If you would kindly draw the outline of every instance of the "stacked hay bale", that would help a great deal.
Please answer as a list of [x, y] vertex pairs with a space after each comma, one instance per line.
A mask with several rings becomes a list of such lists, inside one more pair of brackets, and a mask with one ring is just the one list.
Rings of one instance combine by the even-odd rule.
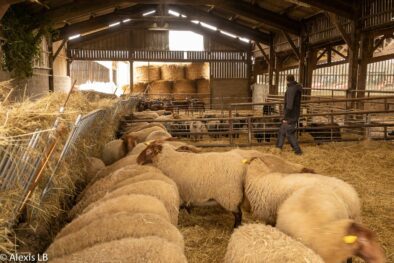
[[134, 95], [140, 95], [144, 94], [147, 87], [147, 83], [139, 82], [141, 83], [135, 83], [133, 86], [131, 94]]
[[205, 79], [209, 79], [209, 68], [208, 63], [192, 63], [188, 65], [187, 64], [185, 71], [186, 75], [186, 79], [192, 80]]
[[145, 66], [137, 67], [136, 70], [136, 77], [137, 83], [148, 83], [154, 81], [160, 80], [161, 78], [160, 71], [160, 67], [156, 66], [152, 66], [148, 65], [150, 66]]
[[174, 64], [166, 65], [166, 64], [161, 67], [161, 72], [162, 78], [163, 80], [174, 81], [185, 79], [185, 75], [184, 66], [182, 65], [178, 65]]
[[173, 93], [173, 98], [176, 100], [184, 100], [188, 98], [192, 98], [195, 97], [196, 91], [196, 86], [194, 81], [190, 80], [182, 79], [184, 80], [178, 80], [174, 82]]
[[152, 82], [149, 86], [148, 90], [149, 98], [153, 99], [168, 98], [169, 98], [172, 90], [172, 84], [170, 81], [164, 80], [157, 80], [159, 81]]
[[133, 95], [141, 95], [145, 93], [147, 89], [148, 84], [154, 81], [161, 80], [160, 67], [156, 66], [152, 66], [148, 65], [150, 66], [141, 66], [136, 68], [136, 73], [135, 71], [136, 78], [136, 82], [133, 86], [131, 93]]
[[201, 99], [209, 108], [210, 100], [210, 96], [211, 92], [210, 87], [210, 83], [208, 79], [198, 79], [196, 82], [198, 98]]
[[[187, 262], [184, 253], [184, 243], [183, 236], [176, 227], [178, 220], [180, 201], [178, 188], [174, 181], [163, 174], [159, 169], [149, 166], [142, 166], [135, 163], [137, 155], [133, 154], [124, 157], [118, 154], [118, 150], [123, 150], [125, 145], [119, 144], [113, 145], [108, 143], [107, 155], [112, 153], [114, 158], [109, 158], [114, 163], [103, 168], [101, 161], [97, 167], [101, 167], [101, 170], [89, 169], [97, 174], [77, 200], [77, 205], [69, 212], [70, 223], [61, 230], [47, 250], [51, 262], [70, 262], [74, 257], [84, 262], [100, 262], [105, 259], [114, 258], [119, 262]], [[126, 147], [131, 152], [133, 147]], [[125, 136], [125, 143], [129, 142]], [[122, 251], [119, 255], [115, 251]], [[167, 131], [163, 126], [162, 130]]]

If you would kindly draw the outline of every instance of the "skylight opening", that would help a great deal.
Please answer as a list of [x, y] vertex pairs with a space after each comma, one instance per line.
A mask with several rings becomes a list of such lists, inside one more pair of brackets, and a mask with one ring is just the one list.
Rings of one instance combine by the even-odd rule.
[[69, 39], [70, 40], [76, 39], [80, 37], [82, 35], [80, 34], [75, 34], [77, 35], [70, 36]]
[[211, 30], [216, 31], [218, 30], [217, 27], [214, 26], [203, 22], [200, 22], [200, 25]]
[[169, 33], [169, 49], [172, 51], [204, 51], [204, 39], [202, 35], [189, 31], [178, 31], [170, 30]]
[[220, 30], [220, 33], [230, 37], [233, 38], [237, 38], [237, 36], [228, 32]]
[[146, 12], [141, 15], [143, 16], [148, 16], [152, 14], [156, 13], [156, 10], [153, 10]]
[[120, 25], [120, 21], [118, 22], [117, 22], [107, 25], [110, 27], [112, 27]]
[[241, 37], [239, 37], [239, 40], [247, 43], [250, 43], [250, 39]]
[[173, 16], [179, 17], [180, 15], [181, 14], [177, 12], [172, 10], [168, 10], [168, 13]]

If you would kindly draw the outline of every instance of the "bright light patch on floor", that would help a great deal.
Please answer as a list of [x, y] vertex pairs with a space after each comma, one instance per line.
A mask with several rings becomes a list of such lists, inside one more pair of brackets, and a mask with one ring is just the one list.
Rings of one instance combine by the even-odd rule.
[[131, 21], [131, 19], [125, 19], [121, 22], [126, 23]]
[[201, 22], [197, 20], [191, 20], [191, 22], [195, 24], [199, 24]]
[[169, 47], [171, 51], [204, 51], [204, 40], [202, 35], [189, 31], [169, 31]]

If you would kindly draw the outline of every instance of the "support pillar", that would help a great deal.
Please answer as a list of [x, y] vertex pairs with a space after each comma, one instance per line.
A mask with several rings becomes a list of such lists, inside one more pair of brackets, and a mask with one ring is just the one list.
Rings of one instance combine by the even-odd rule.
[[281, 63], [279, 56], [275, 54], [275, 82], [274, 89], [272, 94], [277, 95], [279, 94], [279, 75], [280, 71]]
[[304, 82], [305, 81], [304, 87], [307, 87], [311, 89], [307, 90], [306, 90], [304, 94], [310, 96], [311, 96], [312, 92], [311, 90], [312, 86], [313, 78], [313, 72], [316, 67], [317, 63], [317, 50], [313, 49], [314, 50], [308, 50], [306, 57], [306, 63], [305, 78]]
[[273, 43], [273, 41], [272, 40], [270, 44], [269, 55], [268, 71], [269, 77], [269, 94], [277, 94], [278, 92], [274, 85], [274, 77], [275, 59], [275, 53]]
[[300, 37], [299, 38], [299, 52], [300, 56], [299, 61], [299, 83], [304, 87], [308, 87], [306, 82], [306, 73], [307, 69], [306, 68], [307, 64], [306, 59], [306, 52], [308, 44], [308, 38], [305, 32], [302, 32]]
[[358, 98], [363, 97], [365, 97], [366, 84], [367, 80], [367, 70], [368, 64], [370, 61], [373, 55], [373, 42], [374, 38], [370, 35], [366, 33], [362, 34], [361, 38], [360, 57], [360, 62], [358, 71], [357, 86], [357, 96]]
[[47, 42], [49, 58], [48, 57], [49, 70], [48, 74], [49, 86], [49, 90], [50, 92], [54, 92], [54, 76], [53, 67], [54, 61], [53, 46], [52, 37], [51, 35], [47, 37]]

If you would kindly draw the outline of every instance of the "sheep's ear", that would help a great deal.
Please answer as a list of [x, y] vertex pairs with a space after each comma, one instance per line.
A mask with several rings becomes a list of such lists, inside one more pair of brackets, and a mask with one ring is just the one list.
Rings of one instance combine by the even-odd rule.
[[383, 250], [377, 241], [374, 233], [370, 230], [358, 223], [352, 222], [348, 228], [347, 234], [344, 238], [345, 243], [350, 244], [357, 243], [357, 248], [355, 252], [355, 255], [363, 259], [368, 263], [376, 262], [383, 263], [385, 262], [385, 258]]
[[161, 152], [162, 150], [162, 145], [153, 143], [154, 144], [149, 145], [145, 150], [140, 153], [140, 154], [137, 158], [137, 163], [142, 165], [144, 164], [151, 163], [154, 156], [155, 156]]

